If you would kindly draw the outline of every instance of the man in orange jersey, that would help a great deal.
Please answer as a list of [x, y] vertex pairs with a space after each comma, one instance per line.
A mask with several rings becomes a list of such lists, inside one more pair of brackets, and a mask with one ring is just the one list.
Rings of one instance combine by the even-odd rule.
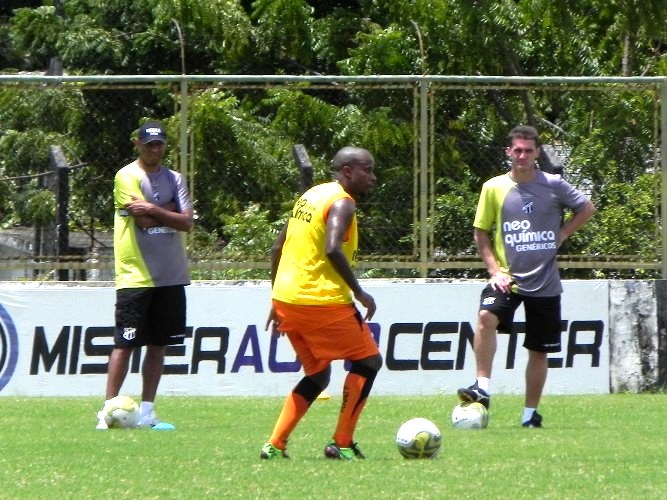
[[[333, 436], [323, 451], [328, 458], [350, 460], [364, 457], [353, 438], [355, 428], [382, 362], [382, 357], [366, 322], [374, 315], [376, 308], [374, 298], [363, 290], [353, 273], [358, 241], [355, 196], [366, 194], [375, 184], [374, 158], [367, 150], [356, 147], [344, 147], [336, 153], [332, 161], [333, 181], [312, 187], [299, 198], [288, 221], [278, 236], [272, 248], [272, 306], [266, 326], [272, 325], [273, 334], [285, 334], [291, 343], [304, 370], [305, 375], [287, 397], [269, 440], [263, 447], [260, 455], [261, 459], [288, 458], [286, 447], [289, 436], [315, 399], [329, 385], [332, 360], [350, 360], [351, 367], [345, 379], [341, 409]], [[354, 298], [367, 310], [364, 319], [356, 307]]]

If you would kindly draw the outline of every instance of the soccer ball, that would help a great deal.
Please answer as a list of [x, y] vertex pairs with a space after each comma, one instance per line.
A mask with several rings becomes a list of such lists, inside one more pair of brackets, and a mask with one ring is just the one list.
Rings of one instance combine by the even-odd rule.
[[127, 396], [117, 396], [107, 401], [103, 409], [104, 418], [109, 428], [133, 428], [137, 426], [140, 414], [139, 405], [131, 398]]
[[424, 418], [414, 418], [402, 424], [398, 430], [396, 437], [396, 444], [401, 455], [405, 458], [432, 458], [436, 456], [442, 445], [441, 434], [437, 426], [429, 420]]
[[451, 418], [453, 427], [461, 429], [485, 429], [488, 425], [488, 411], [485, 406], [478, 402], [473, 402], [471, 403], [461, 403], [454, 407]]

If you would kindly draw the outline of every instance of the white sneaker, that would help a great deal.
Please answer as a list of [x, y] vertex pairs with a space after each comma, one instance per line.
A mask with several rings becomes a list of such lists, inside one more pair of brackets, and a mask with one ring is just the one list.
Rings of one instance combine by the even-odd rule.
[[108, 425], [105, 418], [105, 414], [103, 410], [101, 410], [97, 413], [98, 423], [95, 429], [102, 430], [106, 430], [108, 429]]
[[153, 427], [161, 422], [157, 417], [153, 409], [149, 414], [141, 416], [137, 424], [137, 427]]

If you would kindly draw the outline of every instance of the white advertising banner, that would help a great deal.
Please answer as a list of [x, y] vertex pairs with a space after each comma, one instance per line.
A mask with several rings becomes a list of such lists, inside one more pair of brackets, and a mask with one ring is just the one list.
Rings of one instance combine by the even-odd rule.
[[[104, 395], [108, 356], [112, 348], [115, 291], [111, 286], [40, 283], [0, 283], [0, 396], [73, 396]], [[302, 376], [300, 366], [286, 338], [274, 338], [263, 330], [270, 304], [269, 282], [197, 283], [187, 287], [188, 327], [185, 344], [168, 347], [164, 373], [159, 390], [160, 395], [285, 395]], [[457, 388], [474, 382], [474, 358], [472, 340], [482, 282], [448, 282], [444, 280], [365, 280], [364, 288], [375, 297], [378, 309], [370, 325], [385, 361], [372, 392], [377, 395], [417, 395], [454, 394]], [[608, 285], [606, 281], [564, 281], [562, 325], [562, 352], [549, 355], [550, 370], [544, 394], [609, 393]], [[523, 344], [523, 307], [516, 312], [514, 334], [499, 334], [493, 377], [494, 393], [523, 394], [526, 353]], [[136, 351], [122, 393], [140, 395], [141, 351]], [[334, 362], [330, 394], [340, 390], [345, 373], [344, 362]]]

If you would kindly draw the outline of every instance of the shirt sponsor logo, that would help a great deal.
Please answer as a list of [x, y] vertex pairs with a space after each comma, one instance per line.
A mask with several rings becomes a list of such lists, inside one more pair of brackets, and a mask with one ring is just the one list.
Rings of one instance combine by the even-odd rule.
[[292, 218], [304, 221], [310, 223], [312, 219], [314, 211], [317, 209], [313, 206], [308, 204], [307, 200], [301, 198], [296, 203], [292, 213]]
[[177, 232], [175, 229], [165, 226], [159, 226], [155, 227], [151, 227], [146, 229], [146, 232], [151, 235], [156, 234], [169, 234]]
[[556, 234], [553, 230], [531, 231], [531, 225], [530, 221], [525, 219], [520, 221], [507, 221], [503, 223], [504, 240], [505, 244], [519, 252], [524, 251], [530, 251], [556, 249]]

